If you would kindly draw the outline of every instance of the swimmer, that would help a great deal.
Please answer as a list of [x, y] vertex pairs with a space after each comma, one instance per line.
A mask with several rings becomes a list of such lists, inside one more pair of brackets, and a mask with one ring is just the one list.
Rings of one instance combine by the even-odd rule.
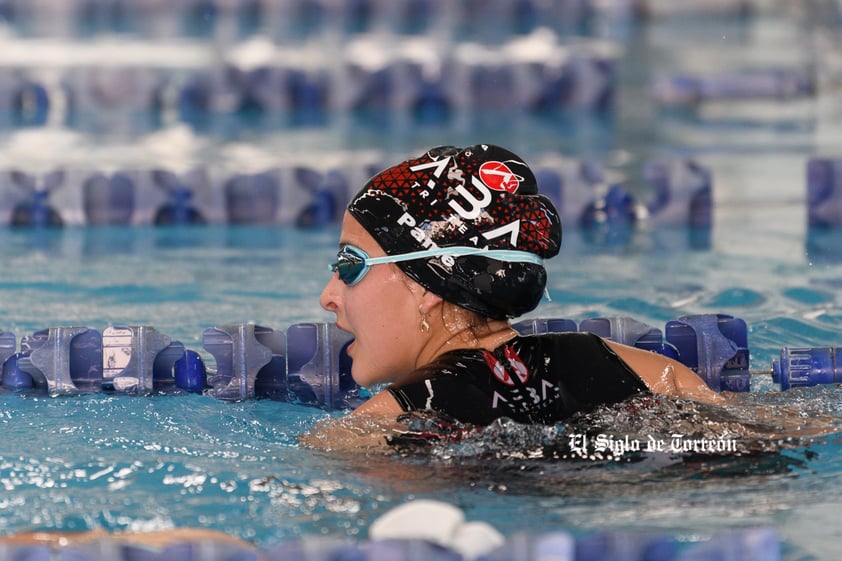
[[0, 537], [0, 546], [42, 546], [57, 553], [70, 547], [101, 544], [107, 542], [117, 547], [124, 546], [132, 546], [148, 551], [150, 556], [161, 551], [174, 546], [194, 544], [201, 545], [207, 550], [213, 547], [220, 551], [235, 551], [243, 555], [256, 555], [257, 549], [253, 544], [216, 530], [189, 527], [191, 528], [172, 528], [152, 531], [132, 532], [128, 531], [111, 533], [103, 529], [96, 529], [85, 531], [40, 531], [26, 532]]
[[547, 277], [544, 261], [558, 254], [563, 233], [559, 215], [550, 200], [539, 193], [535, 175], [520, 157], [499, 146], [479, 145], [464, 148], [440, 147], [378, 173], [352, 198], [344, 215], [333, 275], [320, 296], [321, 307], [335, 314], [336, 325], [355, 336], [348, 350], [354, 380], [363, 387], [389, 385], [342, 420], [323, 423], [300, 440], [305, 445], [333, 449], [382, 444], [400, 414], [418, 411], [440, 414], [464, 423], [483, 426], [503, 417], [522, 423], [553, 424], [601, 405], [610, 405], [647, 392], [715, 404], [724, 399], [689, 368], [665, 356], [612, 342], [588, 333], [557, 333], [521, 336], [511, 327], [510, 320], [535, 309], [543, 298]]

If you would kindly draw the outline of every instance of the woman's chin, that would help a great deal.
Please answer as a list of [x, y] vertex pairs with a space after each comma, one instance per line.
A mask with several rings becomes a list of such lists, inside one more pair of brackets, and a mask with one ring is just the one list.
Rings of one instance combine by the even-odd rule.
[[362, 376], [357, 376], [352, 374], [352, 377], [357, 385], [363, 388], [368, 388], [372, 386], [375, 382], [372, 381], [366, 377]]
[[373, 376], [371, 368], [366, 366], [366, 361], [354, 361], [352, 365], [351, 375], [355, 382], [360, 386], [364, 388], [368, 388], [372, 386], [383, 382], [383, 380], [376, 377], [378, 376]]

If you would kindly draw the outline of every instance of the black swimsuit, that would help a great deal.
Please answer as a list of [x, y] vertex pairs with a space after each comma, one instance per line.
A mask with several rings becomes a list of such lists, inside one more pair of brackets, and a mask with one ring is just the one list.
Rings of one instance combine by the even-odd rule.
[[417, 381], [398, 386], [392, 386], [388, 389], [405, 411], [432, 411], [445, 414], [461, 422], [485, 426], [498, 418], [505, 417], [524, 423], [552, 424], [568, 418], [578, 412], [586, 412], [599, 405], [617, 403], [648, 389], [640, 379], [598, 336], [588, 333], [553, 333], [517, 337], [491, 352], [483, 350], [457, 350], [442, 355], [438, 361], [421, 369], [414, 377]]

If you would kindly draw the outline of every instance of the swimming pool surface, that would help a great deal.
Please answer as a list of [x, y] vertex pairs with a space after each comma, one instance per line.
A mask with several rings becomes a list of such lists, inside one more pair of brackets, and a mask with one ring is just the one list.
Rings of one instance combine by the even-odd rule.
[[[0, 392], [0, 534], [41, 529], [149, 530], [189, 525], [217, 529], [264, 546], [298, 535], [329, 535], [365, 539], [369, 524], [390, 508], [414, 498], [434, 498], [457, 504], [470, 519], [487, 521], [506, 535], [564, 529], [578, 535], [613, 530], [665, 533], [691, 541], [734, 527], [772, 526], [780, 533], [786, 561], [837, 559], [839, 505], [842, 501], [842, 447], [834, 436], [807, 443], [778, 443], [768, 438], [781, 407], [842, 422], [840, 387], [832, 385], [777, 392], [769, 373], [757, 373], [744, 407], [730, 412], [736, 424], [705, 424], [704, 436], [736, 438], [751, 454], [682, 460], [668, 454], [644, 454], [629, 462], [532, 459], [533, 451], [583, 429], [577, 422], [552, 430], [502, 424], [466, 442], [374, 458], [300, 449], [296, 437], [324, 417], [342, 413], [268, 400], [225, 402], [203, 395], [124, 396], [105, 393], [66, 397]], [[395, 114], [388, 120], [337, 115], [319, 121], [271, 126], [224, 119], [202, 128], [174, 121], [137, 134], [56, 123], [1, 129], [0, 170], [42, 171], [56, 164], [78, 169], [165, 165], [176, 171], [200, 163], [219, 171], [318, 159], [391, 161], [435, 144], [500, 143], [531, 160], [553, 155], [598, 161], [614, 174], [625, 174], [634, 193], [648, 194], [639, 176], [643, 161], [656, 156], [690, 157], [711, 169], [713, 180], [713, 227], [701, 236], [684, 227], [645, 222], [637, 227], [584, 229], [568, 222], [561, 254], [549, 263], [548, 299], [528, 317], [632, 317], [656, 327], [688, 314], [727, 313], [748, 322], [752, 369], [767, 371], [783, 346], [842, 346], [842, 231], [808, 228], [805, 166], [809, 157], [839, 155], [842, 125], [834, 91], [788, 100], [714, 101], [684, 108], [660, 108], [651, 100], [650, 81], [660, 71], [705, 71], [775, 65], [802, 68], [823, 55], [811, 41], [818, 26], [784, 3], [766, 2], [749, 15], [664, 19], [589, 27], [588, 33], [623, 44], [615, 111], [540, 115], [493, 111], [464, 112], [459, 120], [419, 124]], [[0, 227], [0, 327], [20, 337], [51, 326], [151, 325], [202, 354], [202, 330], [216, 325], [249, 322], [282, 330], [295, 322], [332, 320], [318, 305], [318, 295], [328, 277], [325, 265], [336, 255], [337, 223], [307, 229], [288, 224], [232, 226], [218, 223], [202, 226], [68, 226], [60, 230]], [[592, 431], [664, 440], [712, 417], [709, 411], [656, 400], [637, 404], [637, 414], [621, 408], [589, 417]], [[11, 26], [4, 44], [23, 44], [30, 38]], [[761, 421], [752, 414], [759, 409], [772, 416]]]

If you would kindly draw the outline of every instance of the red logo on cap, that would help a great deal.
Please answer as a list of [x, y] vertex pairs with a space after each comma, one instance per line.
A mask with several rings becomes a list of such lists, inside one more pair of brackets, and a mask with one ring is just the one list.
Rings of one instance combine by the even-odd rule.
[[523, 178], [515, 175], [505, 163], [497, 161], [489, 161], [482, 164], [479, 170], [480, 179], [491, 189], [498, 191], [504, 191], [510, 193], [515, 193], [519, 187], [520, 182]]

